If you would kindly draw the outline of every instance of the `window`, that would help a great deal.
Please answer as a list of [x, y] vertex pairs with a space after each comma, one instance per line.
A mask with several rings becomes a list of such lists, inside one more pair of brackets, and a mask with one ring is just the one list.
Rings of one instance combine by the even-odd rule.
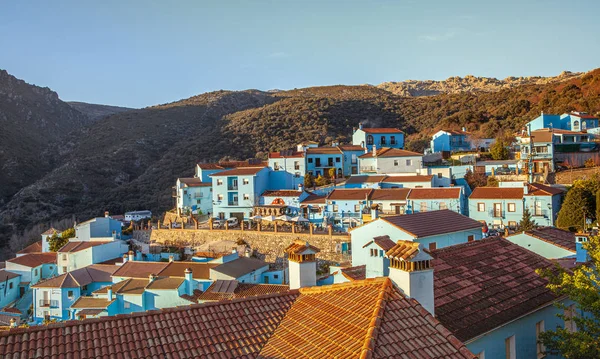
[[427, 202], [421, 202], [420, 205], [420, 212], [426, 212], [427, 210]]
[[340, 163], [341, 162], [341, 158], [340, 157], [336, 157], [335, 160], [336, 163]]
[[373, 145], [373, 137], [372, 135], [369, 135], [366, 137], [367, 145]]
[[412, 160], [411, 159], [407, 159], [406, 162], [406, 166], [411, 166], [412, 164]]
[[544, 325], [544, 321], [543, 320], [541, 321], [536, 323], [536, 346], [537, 358], [540, 359], [544, 357], [545, 357], [545, 347], [540, 341], [540, 334], [545, 331]]
[[217, 197], [218, 201], [222, 201], [224, 197], [222, 194], [218, 194]]
[[225, 213], [223, 212], [219, 212], [219, 219], [224, 219], [225, 217]]
[[308, 158], [308, 163], [312, 163], [311, 164], [313, 163], [313, 158]]
[[508, 203], [508, 212], [515, 212], [516, 210], [516, 204], [514, 203]]
[[13, 284], [15, 283], [11, 282], [9, 284], [9, 289], [13, 289]]
[[508, 221], [508, 227], [512, 229], [516, 229], [517, 225], [517, 222], [515, 221]]
[[39, 274], [37, 267], [34, 271], [34, 276], [38, 276], [38, 272]]
[[442, 210], [448, 209], [447, 206], [446, 202], [440, 202], [439, 205], [439, 209]]
[[439, 179], [443, 178], [443, 174], [442, 173], [438, 173], [437, 176], [438, 180]]
[[565, 322], [564, 325], [565, 329], [566, 329], [571, 332], [576, 332], [577, 330], [576, 324], [575, 322], [572, 318], [576, 315], [576, 311], [575, 304], [568, 306], [564, 311]]
[[294, 168], [295, 170], [299, 170], [300, 168], [300, 162], [298, 161], [294, 161]]
[[396, 143], [396, 141], [395, 136], [390, 136], [390, 143], [391, 145], [395, 145]]
[[197, 201], [197, 204], [201, 204], [201, 199], [197, 199], [196, 203]]
[[394, 160], [394, 166], [399, 166], [399, 161], [398, 160]]
[[274, 164], [273, 168], [275, 171], [279, 170], [279, 167], [278, 162], [274, 162]]
[[88, 286], [87, 288], [87, 285], [83, 285], [85, 286], [81, 286], [83, 287], [81, 288], [83, 291], [87, 290]]
[[506, 359], [516, 359], [515, 337], [515, 336], [514, 335], [510, 337], [505, 339], [505, 347]]
[[273, 277], [274, 279], [278, 279], [279, 277], [279, 275], [278, 274], [274, 274]]
[[65, 266], [62, 267], [62, 272], [65, 273], [67, 272], [67, 267]]
[[387, 137], [383, 136], [381, 138], [381, 145], [385, 145], [386, 143], [386, 138]]
[[354, 205], [354, 212], [360, 212], [360, 206], [361, 205], [358, 204]]
[[124, 307], [125, 309], [129, 309], [130, 307], [130, 303], [128, 302], [124, 302]]
[[432, 242], [430, 243], [429, 243], [428, 247], [430, 251], [433, 250], [435, 250], [437, 248], [437, 244], [436, 242]]
[[384, 251], [383, 250], [379, 250], [379, 257], [383, 257], [384, 253]]
[[485, 203], [478, 203], [477, 206], [478, 212], [485, 212]]
[[301, 177], [301, 176], [300, 172], [296, 171], [298, 172], [295, 172], [295, 177], [297, 178]]
[[474, 241], [474, 236], [473, 235], [469, 235], [468, 238], [468, 242], [470, 242]]
[[243, 182], [244, 185], [248, 185], [249, 183], [249, 179], [245, 178], [244, 178], [242, 182]]
[[338, 205], [333, 205], [333, 212], [338, 212]]
[[71, 299], [74, 297], [74, 292], [71, 290], [69, 290], [67, 294], [68, 294], [68, 298]]
[[221, 179], [217, 179], [217, 185], [222, 185], [223, 184], [223, 180]]
[[351, 162], [352, 164], [356, 164], [357, 162], [357, 156], [356, 154], [352, 154], [351, 158]]
[[62, 260], [65, 261], [69, 258], [68, 257], [67, 254], [62, 254]]
[[249, 200], [249, 194], [243, 194], [243, 199], [245, 200]]

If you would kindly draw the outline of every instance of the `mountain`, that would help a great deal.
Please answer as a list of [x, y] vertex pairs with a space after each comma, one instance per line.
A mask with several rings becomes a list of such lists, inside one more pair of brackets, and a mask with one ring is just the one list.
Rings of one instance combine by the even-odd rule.
[[10, 249], [18, 248], [31, 239], [37, 238], [41, 229], [52, 221], [74, 217], [79, 221], [101, 214], [106, 210], [115, 213], [138, 209], [149, 209], [158, 214], [174, 206], [171, 190], [177, 177], [192, 175], [195, 163], [228, 159], [266, 158], [266, 152], [287, 149], [304, 140], [317, 140], [324, 144], [333, 141], [349, 141], [354, 127], [361, 121], [367, 126], [399, 127], [408, 134], [408, 147], [419, 150], [428, 142], [428, 136], [438, 129], [464, 127], [483, 136], [497, 136], [503, 132], [512, 133], [541, 112], [558, 113], [575, 110], [597, 113], [600, 108], [600, 69], [556, 83], [524, 85], [492, 92], [466, 92], [424, 97], [404, 97], [374, 86], [326, 86], [274, 92], [248, 91], [220, 91], [207, 93], [171, 103], [113, 114], [71, 131], [53, 147], [56, 158], [50, 171], [15, 194], [0, 209], [0, 244], [10, 242]]
[[580, 77], [583, 73], [574, 73], [566, 71], [554, 77], [508, 77], [502, 80], [494, 78], [482, 77], [476, 77], [469, 74], [463, 78], [459, 77], [451, 77], [445, 80], [440, 81], [428, 80], [423, 81], [415, 80], [410, 80], [399, 82], [387, 82], [377, 85], [377, 87], [401, 96], [411, 97], [426, 96], [432, 96], [442, 94], [470, 93], [487, 92], [496, 92], [501, 90], [514, 88], [525, 85], [539, 85], [556, 83]]
[[93, 104], [82, 102], [66, 102], [73, 108], [85, 115], [93, 121], [106, 117], [110, 115], [123, 112], [132, 110], [132, 108], [128, 108], [115, 106], [105, 105]]

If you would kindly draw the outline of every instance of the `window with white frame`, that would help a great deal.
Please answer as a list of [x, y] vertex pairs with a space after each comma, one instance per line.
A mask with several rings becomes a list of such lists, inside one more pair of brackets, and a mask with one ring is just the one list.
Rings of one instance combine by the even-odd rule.
[[508, 203], [508, 212], [516, 212], [516, 204], [514, 203]]
[[124, 301], [124, 307], [125, 309], [129, 309], [130, 307], [130, 302]]
[[243, 194], [243, 199], [245, 200], [249, 200], [250, 199], [249, 194]]
[[412, 160], [411, 159], [407, 159], [406, 162], [406, 166], [411, 166], [412, 164]]
[[485, 212], [485, 203], [477, 203], [477, 206], [478, 212]]
[[223, 184], [223, 180], [221, 179], [217, 179], [217, 185], [222, 185]]
[[248, 178], [244, 178], [242, 182], [243, 182], [244, 185], [248, 185], [249, 183], [249, 179]]
[[439, 209], [442, 210], [448, 209], [446, 202], [440, 202], [439, 205]]
[[218, 194], [217, 197], [218, 200], [221, 201], [225, 198], [224, 197], [222, 194]]
[[360, 206], [361, 205], [358, 204], [354, 205], [354, 212], [360, 212]]
[[544, 320], [543, 320], [536, 323], [536, 346], [537, 358], [540, 359], [544, 357], [545, 357], [545, 346], [541, 343], [540, 338], [540, 334], [544, 332], [545, 330]]
[[427, 210], [427, 202], [420, 202], [420, 212], [426, 212]]
[[398, 160], [394, 160], [393, 163], [393, 165], [397, 167], [398, 165], [399, 167], [399, 161]]

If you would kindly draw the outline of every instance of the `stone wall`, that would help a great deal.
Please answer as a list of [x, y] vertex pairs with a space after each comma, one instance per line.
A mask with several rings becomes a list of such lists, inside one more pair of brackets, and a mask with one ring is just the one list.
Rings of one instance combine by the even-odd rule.
[[211, 242], [227, 240], [236, 242], [242, 240], [258, 253], [260, 257], [269, 262], [280, 262], [284, 256], [284, 250], [294, 239], [302, 239], [319, 248], [321, 252], [317, 254], [318, 258], [326, 261], [341, 262], [349, 260], [349, 255], [339, 253], [342, 243], [350, 242], [350, 235], [302, 234], [283, 233], [231, 230], [184, 229], [154, 229], [150, 231], [134, 231], [134, 238], [143, 241], [148, 241], [152, 243], [187, 246], [196, 246]]

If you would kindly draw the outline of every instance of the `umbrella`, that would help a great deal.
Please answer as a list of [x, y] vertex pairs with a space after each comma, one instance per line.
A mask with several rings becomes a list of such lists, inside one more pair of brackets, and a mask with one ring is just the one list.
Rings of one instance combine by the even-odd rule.
[[271, 215], [270, 216], [266, 216], [261, 218], [263, 222], [264, 221], [272, 222], [275, 221], [277, 218], [275, 216]]
[[292, 218], [286, 215], [282, 215], [278, 217], [276, 217], [276, 220], [284, 221], [288, 222], [291, 221]]
[[263, 218], [259, 215], [256, 215], [251, 217], [248, 219], [256, 221], [256, 220], [260, 220]]
[[297, 216], [290, 219], [292, 220], [290, 221], [298, 223], [309, 222], [309, 220], [301, 216]]

